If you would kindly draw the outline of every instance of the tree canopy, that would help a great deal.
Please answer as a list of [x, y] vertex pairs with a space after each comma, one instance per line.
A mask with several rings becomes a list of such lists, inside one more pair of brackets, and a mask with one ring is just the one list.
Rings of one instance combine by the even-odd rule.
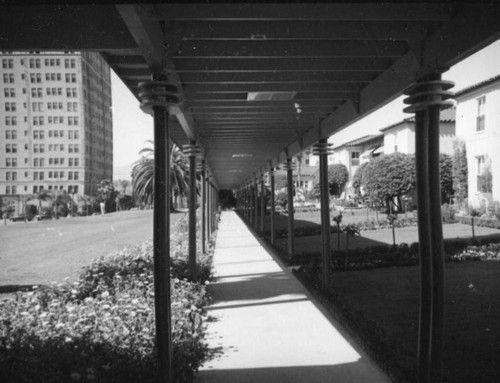
[[329, 190], [330, 194], [335, 195], [340, 195], [344, 187], [348, 180], [349, 175], [346, 166], [342, 164], [335, 164], [328, 167], [328, 176]]
[[379, 206], [384, 206], [386, 201], [395, 197], [400, 197], [411, 192], [415, 189], [415, 156], [399, 153], [392, 154], [379, 156], [367, 164], [362, 174], [363, 185], [367, 196], [372, 205]]
[[[132, 184], [135, 197], [144, 203], [152, 203], [154, 198], [154, 148], [143, 148], [139, 153], [144, 156], [135, 162], [132, 171]], [[188, 197], [189, 191], [189, 167], [188, 162], [181, 150], [173, 143], [170, 149], [170, 164], [171, 168], [170, 175], [170, 185], [171, 197], [175, 197], [183, 195]], [[152, 144], [152, 141], [147, 141]]]

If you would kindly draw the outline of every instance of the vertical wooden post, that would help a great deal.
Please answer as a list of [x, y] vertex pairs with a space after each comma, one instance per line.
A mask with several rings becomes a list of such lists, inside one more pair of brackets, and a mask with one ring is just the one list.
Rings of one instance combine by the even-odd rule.
[[261, 202], [260, 205], [260, 231], [262, 236], [264, 236], [264, 228], [265, 208], [265, 188], [263, 175], [261, 175], [260, 178]]
[[205, 171], [205, 162], [203, 159], [201, 162], [201, 172], [200, 176], [201, 180], [200, 179], [201, 191], [202, 194], [200, 210], [201, 216], [201, 240], [202, 252], [206, 254], [206, 212], [205, 208], [207, 196], [206, 195]]
[[258, 228], [258, 215], [259, 211], [258, 200], [258, 180], [257, 177], [254, 181], [253, 188], [254, 186], [254, 219], [253, 226], [255, 231], [257, 232]]
[[[155, 294], [155, 315], [157, 354], [158, 381], [169, 383], [173, 382], [171, 327], [170, 282], [170, 263], [169, 259], [170, 247], [170, 166], [168, 112], [166, 108], [172, 100], [177, 99], [177, 88], [166, 81], [148, 81], [139, 84], [140, 91], [141, 107], [144, 111], [152, 111], [154, 122], [154, 147], [155, 153], [153, 231], [154, 290]], [[163, 80], [164, 76], [157, 76], [154, 80]]]
[[191, 279], [196, 282], [198, 275], [198, 271], [196, 259], [197, 252], [196, 247], [196, 202], [197, 198], [196, 187], [196, 156], [199, 152], [199, 148], [194, 141], [191, 141], [189, 145], [183, 145], [184, 153], [189, 157], [189, 192], [188, 215], [188, 260]]
[[320, 193], [321, 209], [321, 228], [322, 250], [322, 271], [321, 286], [324, 291], [328, 291], [330, 285], [331, 267], [330, 229], [329, 193], [328, 180], [328, 156], [331, 152], [331, 144], [328, 144], [327, 139], [322, 139], [314, 146], [313, 153], [319, 156]]
[[271, 213], [270, 220], [271, 243], [273, 246], [275, 243], [275, 186], [274, 169], [270, 169], [270, 204], [271, 210], [270, 215]]
[[288, 158], [285, 166], [287, 173], [287, 196], [288, 218], [288, 254], [291, 259], [294, 254], [294, 217], [293, 194], [293, 166], [291, 158]]
[[444, 298], [445, 294], [444, 275], [444, 256], [441, 211], [439, 168], [439, 125], [441, 108], [452, 106], [452, 101], [445, 101], [454, 95], [446, 90], [455, 85], [448, 81], [442, 81], [440, 73], [428, 76], [409, 88], [405, 92], [409, 97], [403, 101], [410, 106], [403, 111], [410, 113], [415, 113], [416, 123], [416, 167], [418, 218], [421, 285], [418, 354], [418, 378], [420, 383], [441, 382], [444, 318]]

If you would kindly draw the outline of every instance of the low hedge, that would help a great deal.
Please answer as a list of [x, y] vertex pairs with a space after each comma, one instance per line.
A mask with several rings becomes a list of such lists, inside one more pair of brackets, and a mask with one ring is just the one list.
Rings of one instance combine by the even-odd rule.
[[[363, 249], [359, 248], [347, 251], [332, 251], [332, 271], [347, 271], [378, 268], [384, 267], [407, 266], [419, 265], [419, 244], [417, 243], [388, 246], [377, 246]], [[487, 238], [482, 240], [460, 239], [452, 239], [444, 241], [445, 262], [455, 262], [473, 260], [500, 259], [500, 238]], [[294, 255], [293, 259], [289, 262], [295, 265], [302, 265], [303, 270], [314, 270], [320, 267], [321, 252], [314, 253]]]
[[472, 219], [474, 219], [474, 225], [480, 227], [486, 227], [491, 228], [500, 229], [500, 222], [498, 219], [494, 218], [484, 218], [465, 216], [455, 216], [455, 219], [459, 222], [463, 224], [473, 225], [472, 224]]
[[[73, 283], [67, 282], [36, 288], [29, 292], [17, 293], [15, 298], [4, 299], [0, 304], [0, 366], [0, 382], [64, 382], [81, 381], [116, 382], [153, 382], [156, 378], [154, 295], [154, 279], [151, 241], [147, 241], [137, 246], [127, 248], [117, 254], [97, 260], [83, 270], [79, 279]], [[205, 280], [197, 283], [189, 281], [186, 277], [187, 264], [184, 239], [184, 234], [172, 231], [177, 240], [172, 242], [171, 295], [173, 360], [175, 382], [191, 382], [201, 364], [208, 354], [205, 325], [206, 314], [203, 308], [207, 302], [205, 283], [210, 274], [210, 257], [203, 257], [199, 271]]]

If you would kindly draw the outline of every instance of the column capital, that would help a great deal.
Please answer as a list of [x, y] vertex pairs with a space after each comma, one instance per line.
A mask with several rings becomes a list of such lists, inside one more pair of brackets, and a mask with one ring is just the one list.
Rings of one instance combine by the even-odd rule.
[[152, 114], [153, 107], [165, 107], [174, 106], [180, 104], [180, 99], [178, 87], [174, 83], [167, 81], [145, 81], [138, 84], [139, 90], [139, 98], [141, 102], [140, 107], [145, 113]]
[[183, 145], [183, 154], [190, 157], [194, 157], [198, 156], [201, 152], [201, 150], [199, 146], [194, 144], [185, 144], [187, 145]]
[[316, 156], [323, 155], [329, 155], [333, 154], [333, 144], [326, 142], [320, 142], [313, 145], [313, 155], [318, 155]]
[[443, 109], [454, 105], [452, 100], [454, 93], [447, 90], [454, 86], [454, 82], [440, 79], [440, 75], [437, 75], [435, 79], [425, 80], [420, 80], [406, 89], [405, 88], [404, 94], [409, 96], [402, 101], [410, 106], [402, 110], [406, 113], [414, 113], [420, 110], [425, 110], [430, 107], [437, 106]]

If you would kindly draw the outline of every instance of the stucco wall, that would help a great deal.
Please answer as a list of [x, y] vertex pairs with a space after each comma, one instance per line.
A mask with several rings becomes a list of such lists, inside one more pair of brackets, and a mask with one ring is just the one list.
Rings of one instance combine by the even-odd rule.
[[[482, 89], [472, 92], [457, 98], [456, 135], [465, 141], [466, 145], [468, 168], [469, 201], [472, 205], [477, 206], [485, 199], [489, 197], [496, 201], [500, 201], [500, 184], [499, 180], [500, 172], [500, 82]], [[492, 182], [492, 191], [491, 196], [478, 191], [477, 184], [477, 158], [480, 156], [487, 156], [491, 162], [491, 170], [493, 175]], [[486, 96], [485, 109], [485, 129], [481, 131], [476, 131], [476, 123], [478, 104], [477, 99], [482, 96]]]

